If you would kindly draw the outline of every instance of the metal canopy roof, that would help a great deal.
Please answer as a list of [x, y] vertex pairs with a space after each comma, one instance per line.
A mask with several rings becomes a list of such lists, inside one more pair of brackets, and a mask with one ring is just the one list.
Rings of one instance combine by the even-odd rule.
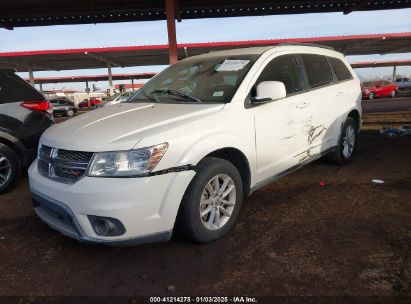
[[[133, 21], [166, 20], [165, 0], [146, 1], [142, 0], [58, 0], [1, 0], [0, 5], [0, 27], [10, 28], [25, 26], [36, 26], [66, 24], [84, 24]], [[411, 7], [411, 0], [375, 0], [371, 1], [365, 0], [282, 0], [271, 1], [265, 0], [185, 0], [176, 0], [176, 19], [186, 19], [246, 16], [331, 12], [341, 12], [348, 13], [355, 11], [393, 9]]]
[[[81, 82], [91, 81], [107, 81], [110, 77], [107, 75], [86, 75], [82, 76], [73, 76], [51, 77], [35, 77], [34, 79], [36, 84], [57, 83]], [[156, 75], [156, 73], [133, 73], [129, 74], [112, 74], [112, 80], [124, 80], [139, 79], [137, 80], [145, 79], [149, 79]], [[30, 81], [27, 77], [26, 81]]]
[[[57, 83], [79, 82], [94, 81], [107, 81], [109, 77], [105, 74], [103, 75], [91, 75], [73, 76], [51, 77], [35, 77], [34, 79], [36, 84]], [[393, 67], [394, 66], [411, 66], [411, 60], [391, 60], [389, 61], [372, 61], [356, 62], [350, 63], [353, 68]], [[112, 76], [113, 80], [120, 80], [143, 79], [149, 79], [156, 75], [156, 73], [131, 73], [129, 74], [113, 74]], [[29, 79], [27, 78], [24, 80], [29, 81]]]
[[[0, 68], [15, 69], [20, 72], [28, 71], [30, 66], [33, 71], [86, 69], [99, 68], [107, 68], [107, 61], [113, 66], [126, 67], [133, 66], [168, 65], [168, 45], [147, 45], [145, 46], [134, 46], [56, 50], [12, 52], [0, 53]], [[290, 42], [322, 44], [333, 48], [348, 55], [385, 54], [388, 53], [411, 52], [411, 32], [404, 33], [379, 34], [323, 37], [262, 40], [203, 43], [178, 44], [179, 58], [206, 53], [212, 51], [244, 47], [275, 45]]]
[[411, 66], [411, 60], [392, 60], [388, 61], [371, 61], [359, 62], [351, 63], [352, 68], [361, 68], [380, 67], [384, 67], [403, 66]]

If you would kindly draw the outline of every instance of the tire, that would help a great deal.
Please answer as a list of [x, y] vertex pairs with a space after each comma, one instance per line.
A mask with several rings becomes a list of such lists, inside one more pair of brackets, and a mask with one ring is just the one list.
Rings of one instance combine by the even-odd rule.
[[375, 93], [374, 92], [370, 92], [368, 96], [369, 101], [370, 100], [374, 100], [375, 98]]
[[[352, 118], [348, 117], [344, 123], [343, 128], [342, 126], [341, 132], [336, 150], [328, 155], [327, 156], [327, 160], [332, 163], [340, 165], [346, 164], [350, 163], [353, 159], [354, 155], [356, 151], [358, 140], [358, 125], [356, 121]], [[349, 140], [350, 136], [353, 136], [353, 139]], [[350, 147], [352, 145], [351, 149], [346, 147]], [[351, 141], [351, 145], [349, 144]]]
[[12, 188], [21, 172], [21, 166], [19, 158], [17, 154], [9, 147], [5, 145], [0, 143], [0, 193], [4, 193]]
[[396, 96], [396, 92], [397, 91], [393, 90], [390, 95], [391, 98], [394, 98]]
[[66, 112], [66, 116], [68, 117], [72, 117], [74, 114], [74, 113], [73, 109], [68, 109]]
[[[176, 227], [179, 232], [191, 240], [202, 243], [208, 243], [217, 240], [227, 233], [233, 226], [238, 215], [243, 201], [243, 186], [240, 174], [235, 166], [231, 163], [225, 160], [217, 158], [209, 157], [200, 162], [197, 167], [197, 172], [187, 189], [184, 195], [177, 217]], [[217, 185], [216, 179], [220, 188], [224, 193], [231, 189], [225, 197], [224, 194], [215, 196], [210, 189], [213, 185]], [[225, 189], [222, 189], [225, 183]], [[203, 211], [203, 216], [200, 215]]]

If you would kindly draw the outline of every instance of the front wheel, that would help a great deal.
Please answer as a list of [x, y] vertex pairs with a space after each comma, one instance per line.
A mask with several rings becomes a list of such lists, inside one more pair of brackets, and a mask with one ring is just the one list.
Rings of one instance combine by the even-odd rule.
[[74, 110], [72, 109], [68, 109], [66, 112], [66, 116], [68, 117], [72, 117], [74, 114]]
[[196, 174], [186, 191], [181, 204], [177, 220], [177, 230], [190, 239], [198, 242], [205, 243], [211, 242], [220, 238], [228, 232], [234, 224], [240, 210], [243, 198], [243, 186], [241, 177], [236, 167], [231, 163], [222, 159], [209, 157], [201, 161], [197, 167]]
[[374, 100], [375, 98], [375, 93], [374, 92], [370, 92], [368, 96], [369, 101], [370, 100]]
[[393, 90], [390, 95], [391, 98], [394, 98], [396, 96], [396, 92], [397, 91]]
[[352, 161], [354, 154], [356, 150], [358, 139], [358, 125], [356, 121], [352, 118], [348, 117], [345, 122], [342, 128], [338, 144], [335, 151], [328, 155], [327, 154], [327, 159], [331, 162], [337, 164], [346, 164]]

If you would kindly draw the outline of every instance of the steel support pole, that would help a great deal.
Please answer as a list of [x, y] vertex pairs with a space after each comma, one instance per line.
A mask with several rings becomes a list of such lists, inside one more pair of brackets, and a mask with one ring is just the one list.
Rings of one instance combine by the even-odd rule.
[[108, 75], [109, 84], [110, 94], [113, 94], [113, 82], [112, 75], [111, 64], [109, 63], [107, 63]]
[[32, 69], [31, 66], [28, 66], [29, 76], [30, 84], [34, 87], [35, 87], [34, 74]]
[[134, 78], [132, 78], [131, 81], [132, 87], [132, 91], [134, 91]]
[[40, 88], [40, 91], [43, 92], [43, 90], [42, 83], [39, 84]]
[[165, 0], [166, 4], [167, 24], [168, 37], [169, 51], [169, 58], [170, 64], [174, 64], [178, 61], [177, 44], [176, 32], [175, 13], [175, 0]]
[[395, 82], [396, 76], [396, 65], [394, 65], [393, 68], [392, 81]]

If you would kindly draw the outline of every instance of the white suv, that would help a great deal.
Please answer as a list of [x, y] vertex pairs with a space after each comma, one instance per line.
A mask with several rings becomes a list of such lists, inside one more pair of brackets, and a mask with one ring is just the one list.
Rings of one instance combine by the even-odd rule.
[[169, 240], [174, 228], [191, 239], [200, 242], [210, 242], [223, 236], [234, 225], [244, 197], [248, 197], [255, 190], [325, 155], [337, 164], [350, 163], [355, 152], [358, 131], [361, 124], [361, 84], [342, 54], [319, 46], [281, 45], [273, 47], [258, 47], [217, 52], [187, 58], [161, 72], [125, 102], [87, 113], [50, 128], [41, 136], [38, 157], [29, 170], [29, 176], [34, 208], [39, 217], [51, 227], [70, 237], [86, 242], [120, 245]]

